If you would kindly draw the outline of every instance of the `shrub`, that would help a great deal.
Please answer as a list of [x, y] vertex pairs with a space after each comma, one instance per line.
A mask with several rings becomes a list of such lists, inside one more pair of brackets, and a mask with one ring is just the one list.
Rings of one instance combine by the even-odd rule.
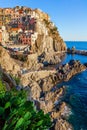
[[53, 31], [57, 31], [57, 27], [55, 26], [53, 29]]
[[15, 91], [7, 92], [2, 96], [0, 96], [0, 129], [3, 130], [46, 130], [51, 127], [51, 123], [52, 125], [50, 118], [48, 114], [44, 114], [44, 112], [42, 110], [38, 111], [35, 109], [33, 102], [29, 101], [26, 100], [26, 95], [24, 91], [22, 90], [20, 91]]
[[15, 81], [18, 86], [20, 83], [20, 78], [16, 76], [12, 76], [12, 77]]
[[3, 83], [1, 79], [0, 80], [0, 97], [2, 93], [3, 94], [4, 94], [6, 90], [6, 87]]

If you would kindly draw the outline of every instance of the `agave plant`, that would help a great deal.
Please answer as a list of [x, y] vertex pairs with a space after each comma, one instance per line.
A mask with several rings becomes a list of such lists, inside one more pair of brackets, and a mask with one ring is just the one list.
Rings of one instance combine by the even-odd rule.
[[46, 130], [51, 127], [52, 123], [51, 124], [51, 120], [48, 114], [44, 114], [44, 112], [42, 110], [38, 111], [35, 109], [34, 104], [33, 102], [29, 101], [26, 100], [26, 94], [23, 90], [19, 91], [14, 90], [16, 91], [5, 92], [4, 94], [0, 94], [0, 129], [3, 130]]

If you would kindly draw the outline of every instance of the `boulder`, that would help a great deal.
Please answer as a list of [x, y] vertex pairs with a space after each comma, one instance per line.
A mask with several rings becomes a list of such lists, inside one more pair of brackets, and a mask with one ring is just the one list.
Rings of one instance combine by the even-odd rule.
[[[55, 103], [58, 103], [61, 97], [62, 95], [63, 97], [64, 91], [64, 87], [63, 87], [59, 89], [57, 89], [53, 92], [49, 91], [44, 94], [44, 95], [40, 100], [40, 108], [44, 110], [42, 111], [46, 112], [44, 113], [51, 112], [52, 114], [53, 110], [57, 104]], [[53, 117], [52, 118], [53, 120]]]
[[52, 65], [56, 64], [61, 62], [60, 55], [61, 54], [57, 54], [54, 52], [50, 52], [52, 53], [43, 53], [42, 57], [40, 57], [40, 61], [45, 65], [45, 63], [49, 65], [49, 64]]
[[44, 112], [45, 113], [51, 112], [53, 109], [54, 105], [52, 101], [51, 100], [47, 102], [45, 101], [40, 101], [40, 110], [41, 108]]
[[46, 79], [45, 78], [50, 76], [51, 75], [56, 73], [56, 70], [42, 70], [38, 71], [31, 71], [27, 73], [22, 75], [21, 78], [21, 82], [23, 86], [26, 86], [34, 82], [35, 81], [39, 83], [40, 85], [39, 81], [42, 79]]
[[[58, 101], [56, 105], [55, 104], [55, 109], [52, 111], [51, 116], [52, 119], [56, 119], [60, 118], [67, 119], [65, 118], [69, 117], [70, 113], [71, 115], [71, 110], [67, 105], [65, 102], [62, 102], [61, 104], [60, 100], [56, 100]], [[61, 96], [61, 95], [60, 94], [60, 96]], [[60, 97], [59, 96], [59, 98], [60, 98]]]
[[54, 130], [73, 130], [72, 126], [65, 120], [61, 119], [58, 119], [55, 126]]
[[32, 71], [37, 70], [38, 70], [42, 68], [43, 66], [43, 64], [39, 63], [38, 60], [38, 54], [36, 53], [34, 54], [28, 55], [27, 61], [24, 63], [24, 68], [27, 68], [29, 70], [34, 70]]
[[8, 83], [11, 88], [16, 87], [16, 83], [14, 79], [8, 74], [5, 72], [3, 72], [2, 77], [3, 80]]
[[29, 84], [31, 91], [32, 98], [35, 100], [39, 100], [40, 96], [41, 90], [40, 86], [36, 83], [38, 82], [34, 82], [30, 84]]

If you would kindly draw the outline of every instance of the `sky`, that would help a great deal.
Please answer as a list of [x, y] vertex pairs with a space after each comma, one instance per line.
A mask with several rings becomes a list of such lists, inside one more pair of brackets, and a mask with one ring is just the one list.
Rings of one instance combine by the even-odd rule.
[[87, 0], [0, 0], [0, 7], [14, 7], [18, 5], [21, 6], [25, 6], [30, 7], [34, 9], [35, 8], [39, 8], [43, 11], [47, 13], [48, 13], [51, 18], [51, 19], [55, 24], [58, 28], [58, 30], [61, 36], [65, 41], [69, 40], [70, 42], [70, 40], [75, 41], [87, 41]]

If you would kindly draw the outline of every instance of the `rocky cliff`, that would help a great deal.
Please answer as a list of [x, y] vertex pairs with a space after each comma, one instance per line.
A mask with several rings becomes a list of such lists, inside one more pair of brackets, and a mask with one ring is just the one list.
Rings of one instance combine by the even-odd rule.
[[29, 55], [28, 55], [26, 63], [25, 61], [23, 67], [28, 69], [29, 70], [34, 70], [32, 71], [37, 70], [38, 70], [43, 67], [43, 64], [39, 63], [38, 60], [38, 54], [37, 53]]
[[60, 88], [59, 89], [56, 85], [60, 82], [69, 80], [71, 77], [80, 72], [85, 70], [86, 68], [85, 66], [78, 61], [71, 60], [68, 64], [62, 65], [57, 68], [57, 70], [51, 70], [47, 71], [47, 70], [31, 72], [23, 75], [21, 77], [21, 81], [24, 86], [29, 86], [31, 91], [31, 96], [33, 100], [37, 101], [36, 104], [37, 108], [39, 109], [43, 109], [44, 113], [50, 113], [51, 118], [52, 118], [55, 123], [54, 128], [53, 126], [52, 130], [73, 130], [72, 126], [66, 121], [66, 116], [69, 116], [67, 115], [70, 111], [70, 109], [65, 102], [60, 102], [63, 100], [61, 100], [63, 96], [65, 93], [65, 87], [63, 86]]
[[[1, 13], [0, 17], [2, 17], [2, 21], [3, 25], [1, 25], [2, 27], [3, 28], [6, 29], [6, 32], [9, 33], [9, 41], [4, 40], [6, 41], [4, 43], [2, 40], [3, 45], [7, 45], [6, 44], [11, 42], [21, 44], [28, 44], [29, 46], [28, 52], [29, 51], [32, 53], [36, 53], [39, 55], [41, 55], [43, 53], [45, 53], [44, 60], [43, 62], [47, 62], [46, 61], [50, 64], [54, 64], [59, 63], [61, 58], [59, 55], [55, 54], [57, 51], [61, 56], [61, 52], [65, 52], [66, 50], [66, 45], [60, 35], [57, 28], [54, 23], [50, 20], [50, 16], [46, 13], [45, 13], [39, 9], [32, 9], [27, 7], [21, 6], [17, 6], [13, 8], [3, 8], [3, 10]], [[3, 16], [4, 14], [7, 18], [7, 20], [3, 20]], [[5, 40], [6, 38], [3, 34], [4, 38]], [[3, 32], [2, 28], [1, 30], [1, 32]], [[12, 12], [11, 14], [9, 13]], [[51, 53], [51, 57], [50, 55]]]
[[[16, 87], [16, 83], [15, 80], [10, 76], [12, 75], [10, 75], [3, 69], [2, 68], [0, 65], [0, 82], [1, 80], [4, 85], [4, 89], [8, 90], [7, 91], [11, 90], [11, 88]], [[1, 87], [1, 86], [0, 85], [0, 87]], [[1, 91], [1, 90], [0, 89], [0, 91]]]
[[[61, 61], [61, 57], [62, 53], [60, 52], [65, 52], [67, 47], [66, 46], [66, 45], [60, 35], [57, 28], [54, 23], [50, 20], [50, 18], [47, 14], [42, 12], [43, 11], [37, 10], [35, 10], [38, 15], [39, 13], [39, 18], [36, 19], [35, 30], [36, 31], [38, 35], [37, 34], [37, 39], [36, 39], [34, 44], [32, 44], [31, 48], [32, 52], [37, 53], [40, 55], [43, 53], [45, 53], [43, 62], [47, 62], [49, 64], [55, 64], [60, 62]], [[59, 56], [57, 53], [57, 52], [61, 54]]]
[[[63, 40], [60, 36], [57, 28], [54, 24], [53, 22], [48, 19], [47, 20], [44, 16], [38, 19], [37, 20], [36, 24], [35, 31], [38, 32], [38, 36], [34, 45], [32, 45], [32, 49], [34, 52], [38, 52], [40, 53], [44, 52], [49, 53], [60, 51], [64, 51], [66, 50], [66, 46]], [[42, 14], [42, 12], [38, 12], [41, 14]]]
[[14, 74], [12, 75], [17, 74], [18, 71], [20, 71], [20, 66], [13, 60], [15, 59], [12, 59], [7, 51], [8, 50], [5, 50], [1, 45], [0, 48], [0, 64], [4, 70], [5, 69], [8, 73], [10, 73]]

